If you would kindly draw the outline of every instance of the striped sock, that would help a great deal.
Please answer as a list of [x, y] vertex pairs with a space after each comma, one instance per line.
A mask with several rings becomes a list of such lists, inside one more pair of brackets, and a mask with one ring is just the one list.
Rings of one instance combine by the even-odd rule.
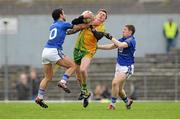
[[64, 74], [62, 78], [62, 80], [67, 81], [69, 78], [70, 77], [66, 74]]
[[114, 105], [116, 102], [117, 98], [116, 97], [112, 97], [111, 99], [111, 103]]
[[45, 90], [41, 89], [40, 88], [38, 92], [38, 96], [40, 99], [44, 99], [43, 98], [45, 94]]
[[128, 98], [126, 97], [122, 99], [124, 102], [124, 103], [128, 103]]
[[83, 83], [81, 86], [82, 91], [83, 90], [87, 90], [87, 84]]

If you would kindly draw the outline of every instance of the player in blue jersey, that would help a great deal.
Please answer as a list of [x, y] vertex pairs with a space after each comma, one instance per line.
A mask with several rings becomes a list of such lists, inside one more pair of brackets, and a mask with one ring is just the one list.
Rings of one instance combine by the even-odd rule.
[[80, 30], [89, 27], [87, 24], [82, 24], [82, 22], [81, 22], [83, 18], [91, 18], [92, 16], [92, 14], [87, 13], [82, 15], [78, 18], [74, 19], [79, 23], [73, 24], [75, 25], [64, 21], [66, 21], [64, 12], [62, 8], [58, 8], [60, 9], [55, 9], [52, 13], [52, 17], [54, 21], [54, 22], [50, 27], [50, 32], [49, 39], [45, 45], [45, 46], [42, 53], [42, 60], [44, 75], [44, 77], [40, 84], [39, 88], [38, 95], [35, 100], [35, 102], [44, 108], [45, 108], [49, 107], [44, 103], [43, 98], [44, 97], [46, 88], [47, 88], [48, 84], [49, 81], [52, 80], [53, 72], [53, 64], [57, 64], [58, 65], [66, 68], [67, 69], [64, 74], [62, 78], [58, 83], [58, 86], [64, 90], [65, 92], [70, 93], [70, 91], [67, 86], [67, 81], [70, 76], [75, 72], [76, 66], [73, 60], [71, 59], [63, 53], [63, 48], [62, 46], [64, 42], [66, 34], [66, 31], [69, 29]]
[[113, 44], [102, 45], [98, 45], [98, 49], [108, 50], [118, 48], [118, 53], [117, 58], [116, 69], [114, 78], [112, 82], [112, 95], [111, 102], [108, 107], [108, 109], [113, 110], [115, 109], [115, 104], [118, 97], [119, 97], [125, 102], [127, 109], [130, 109], [133, 102], [133, 100], [128, 98], [125, 92], [124, 87], [126, 79], [130, 77], [133, 73], [134, 69], [134, 55], [136, 44], [135, 37], [133, 36], [135, 32], [135, 27], [132, 25], [125, 25], [125, 26], [123, 29], [123, 37], [118, 40], [112, 37], [109, 33], [105, 33], [106, 38], [110, 39], [112, 43]]

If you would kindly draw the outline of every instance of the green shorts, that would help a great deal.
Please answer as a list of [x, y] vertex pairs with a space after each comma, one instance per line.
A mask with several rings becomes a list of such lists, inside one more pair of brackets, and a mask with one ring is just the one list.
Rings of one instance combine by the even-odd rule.
[[86, 51], [81, 51], [83, 50], [77, 49], [75, 47], [73, 54], [74, 60], [76, 64], [80, 65], [81, 64], [81, 60], [83, 57], [92, 58], [94, 55], [94, 53], [90, 53]]

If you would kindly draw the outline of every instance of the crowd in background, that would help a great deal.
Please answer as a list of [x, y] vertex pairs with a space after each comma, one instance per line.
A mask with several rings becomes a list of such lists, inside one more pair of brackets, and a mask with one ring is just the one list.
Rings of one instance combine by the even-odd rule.
[[40, 80], [38, 76], [37, 75], [36, 69], [32, 68], [31, 68], [29, 73], [27, 73], [23, 72], [19, 74], [19, 78], [16, 84], [17, 95], [17, 99], [20, 100], [34, 100], [35, 96], [37, 96], [39, 86]]

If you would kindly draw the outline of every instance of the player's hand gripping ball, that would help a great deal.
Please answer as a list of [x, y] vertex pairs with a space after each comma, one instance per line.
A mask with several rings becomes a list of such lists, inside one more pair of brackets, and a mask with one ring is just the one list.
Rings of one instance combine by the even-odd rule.
[[91, 11], [87, 10], [85, 11], [80, 15], [83, 15], [84, 19], [83, 18], [84, 23], [89, 23], [94, 19], [94, 15]]

